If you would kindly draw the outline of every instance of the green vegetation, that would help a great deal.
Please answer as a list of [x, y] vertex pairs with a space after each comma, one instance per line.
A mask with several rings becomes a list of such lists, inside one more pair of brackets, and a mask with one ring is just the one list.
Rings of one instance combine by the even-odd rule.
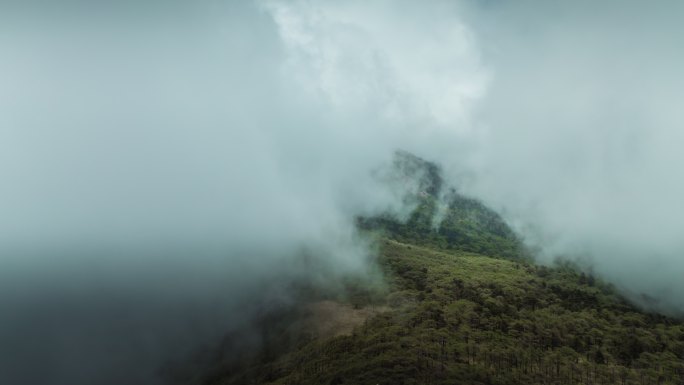
[[641, 313], [626, 303], [609, 288], [567, 266], [556, 268], [537, 267], [526, 263], [492, 258], [464, 252], [446, 252], [385, 240], [382, 244], [380, 263], [387, 271], [390, 289], [384, 300], [389, 309], [369, 319], [351, 335], [307, 342], [290, 352], [270, 361], [262, 361], [245, 370], [226, 374], [213, 384], [223, 384], [433, 384], [681, 384], [684, 380], [684, 325], [662, 316]]

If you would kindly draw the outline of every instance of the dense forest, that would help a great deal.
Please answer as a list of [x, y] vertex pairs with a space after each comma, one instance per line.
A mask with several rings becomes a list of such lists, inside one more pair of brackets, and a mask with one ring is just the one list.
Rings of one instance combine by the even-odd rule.
[[387, 270], [390, 287], [383, 299], [369, 293], [367, 306], [386, 304], [389, 309], [369, 319], [350, 335], [308, 341], [295, 350], [274, 359], [256, 362], [237, 372], [227, 373], [210, 383], [219, 384], [454, 384], [684, 384], [684, 324], [660, 315], [643, 313], [628, 304], [607, 285], [568, 266], [550, 268], [463, 252], [446, 252], [385, 240], [382, 244], [381, 263]]

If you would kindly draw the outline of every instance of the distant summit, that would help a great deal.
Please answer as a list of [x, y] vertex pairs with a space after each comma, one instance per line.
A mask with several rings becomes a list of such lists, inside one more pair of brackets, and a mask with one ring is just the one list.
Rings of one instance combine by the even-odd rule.
[[404, 199], [406, 203], [415, 207], [405, 221], [389, 213], [374, 217], [359, 218], [358, 222], [361, 229], [384, 232], [387, 237], [400, 241], [432, 246], [437, 248], [470, 251], [490, 256], [511, 259], [529, 259], [529, 253], [524, 246], [522, 241], [505, 222], [500, 215], [477, 200], [458, 193], [455, 187], [446, 186], [439, 166], [407, 152], [399, 151], [395, 153], [393, 165], [395, 176], [413, 187]]

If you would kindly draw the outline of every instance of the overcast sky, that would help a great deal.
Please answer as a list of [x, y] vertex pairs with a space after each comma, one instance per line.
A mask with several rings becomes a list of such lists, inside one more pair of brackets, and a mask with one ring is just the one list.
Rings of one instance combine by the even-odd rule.
[[[101, 2], [4, 2], [0, 11], [0, 257], [0, 338], [0, 365], [11, 363], [12, 369], [0, 370], [0, 383], [64, 384], [150, 381], [156, 368], [174, 349], [206, 343], [244, 320], [245, 306], [283, 292], [272, 282], [366, 271], [369, 252], [354, 232], [354, 216], [400, 209], [401, 192], [373, 178], [400, 148], [441, 164], [450, 184], [498, 209], [531, 245], [541, 247], [542, 262], [561, 255], [582, 261], [637, 300], [643, 293], [657, 300], [661, 310], [683, 311], [684, 257], [681, 168], [684, 164], [683, 95], [682, 5], [677, 2], [595, 1], [378, 2], [291, 1]], [[295, 262], [304, 249], [326, 265], [313, 271]], [[47, 369], [34, 371], [37, 360]]]

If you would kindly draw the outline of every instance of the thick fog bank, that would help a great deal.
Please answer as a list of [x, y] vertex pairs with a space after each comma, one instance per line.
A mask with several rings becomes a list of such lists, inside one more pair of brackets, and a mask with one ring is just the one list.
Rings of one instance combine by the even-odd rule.
[[[222, 335], [236, 331], [248, 341], [242, 346], [258, 346], [259, 335], [249, 330], [254, 317], [297, 300], [290, 289], [294, 284], [333, 288], [345, 275], [370, 276], [369, 249], [355, 232], [355, 217], [390, 210], [403, 213], [402, 196], [416, 186], [396, 178], [389, 169], [395, 149], [429, 144], [433, 137], [447, 135], [453, 122], [465, 116], [465, 107], [481, 90], [472, 88], [470, 76], [448, 66], [464, 59], [466, 70], [474, 66], [467, 35], [454, 15], [442, 16], [439, 7], [420, 8], [415, 18], [386, 3], [366, 9], [360, 2], [337, 9], [333, 2], [314, 8], [305, 3], [255, 2], [78, 2], [45, 3], [33, 1], [2, 4], [0, 28], [0, 230], [0, 383], [62, 384], [155, 383], [164, 380], [160, 369], [199, 348], [220, 342]], [[431, 63], [411, 62], [411, 46], [422, 44]], [[443, 77], [427, 76], [425, 68], [438, 59]], [[408, 26], [414, 42], [396, 40], [395, 31]], [[420, 28], [436, 15], [442, 19], [433, 31]], [[441, 43], [459, 48], [451, 53], [439, 50]], [[344, 21], [365, 14], [360, 26]], [[383, 24], [374, 23], [392, 12]]]

